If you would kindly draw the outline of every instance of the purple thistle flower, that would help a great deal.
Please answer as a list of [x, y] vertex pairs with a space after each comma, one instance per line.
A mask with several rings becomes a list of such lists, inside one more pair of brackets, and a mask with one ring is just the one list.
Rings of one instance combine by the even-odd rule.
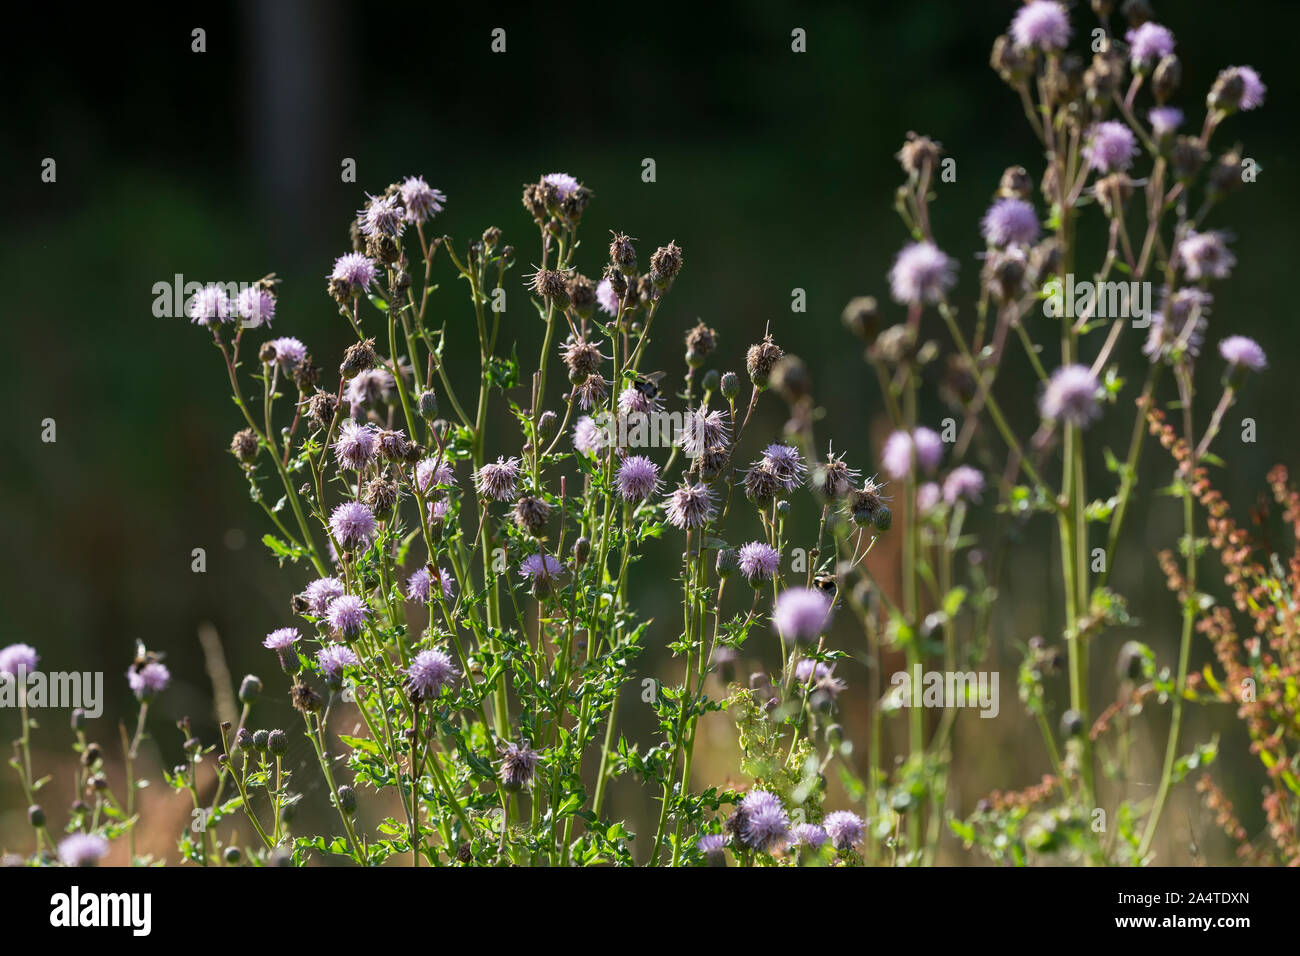
[[625, 458], [619, 468], [616, 478], [619, 493], [624, 500], [630, 504], [636, 504], [653, 494], [660, 487], [659, 467], [646, 456], [630, 456]]
[[336, 258], [332, 273], [328, 278], [346, 283], [354, 294], [367, 291], [375, 281], [377, 270], [374, 261], [363, 254], [352, 252]]
[[603, 431], [591, 416], [583, 416], [575, 423], [572, 440], [575, 450], [586, 457], [595, 457], [605, 446], [605, 436]]
[[785, 590], [778, 595], [772, 611], [772, 621], [779, 633], [786, 638], [799, 642], [811, 642], [821, 636], [829, 625], [832, 608], [831, 598], [819, 590], [798, 587]]
[[618, 406], [621, 413], [626, 416], [635, 413], [648, 414], [659, 409], [663, 403], [663, 399], [658, 395], [651, 397], [642, 390], [634, 386], [629, 386], [619, 393]]
[[405, 218], [408, 223], [423, 223], [442, 211], [447, 198], [444, 193], [429, 186], [422, 176], [413, 176], [405, 179], [400, 186], [401, 200], [405, 207]]
[[1266, 354], [1260, 345], [1254, 340], [1245, 336], [1235, 335], [1222, 340], [1219, 345], [1220, 354], [1233, 370], [1243, 368], [1258, 372], [1263, 371], [1267, 366]]
[[422, 493], [428, 492], [431, 487], [435, 489], [453, 488], [456, 484], [453, 467], [447, 461], [436, 458], [427, 458], [420, 461], [416, 467], [416, 485]]
[[602, 279], [596, 286], [596, 300], [600, 310], [611, 316], [617, 316], [619, 309], [619, 298], [609, 279]]
[[836, 811], [827, 815], [823, 822], [824, 828], [836, 849], [842, 851], [850, 850], [861, 842], [865, 835], [865, 825], [862, 819], [852, 812], [846, 811]]
[[326, 577], [315, 580], [304, 589], [303, 595], [307, 602], [310, 611], [316, 618], [324, 615], [331, 601], [345, 593], [345, 585], [335, 577]]
[[697, 847], [706, 858], [707, 863], [712, 866], [725, 866], [725, 848], [729, 839], [723, 834], [709, 833], [698, 836]]
[[512, 500], [517, 496], [517, 488], [520, 460], [514, 457], [507, 459], [499, 456], [497, 462], [484, 464], [474, 476], [475, 486], [480, 496], [486, 499], [501, 501]]
[[1094, 124], [1087, 132], [1083, 149], [1083, 153], [1092, 168], [1102, 173], [1107, 173], [1126, 170], [1132, 165], [1133, 158], [1138, 154], [1137, 140], [1133, 132], [1122, 122], [1112, 120]]
[[981, 223], [983, 237], [989, 245], [1001, 248], [1010, 245], [1031, 245], [1038, 239], [1039, 225], [1036, 213], [1032, 205], [1021, 198], [1008, 197], [997, 200], [987, 211]]
[[941, 487], [935, 482], [926, 482], [918, 487], [916, 494], [916, 505], [918, 513], [924, 515], [929, 513], [941, 502], [943, 497]]
[[676, 443], [691, 457], [698, 457], [707, 449], [727, 444], [729, 433], [727, 417], [721, 410], [707, 411], [701, 407], [687, 411], [683, 427], [677, 432]]
[[146, 701], [159, 694], [166, 689], [170, 682], [171, 677], [169, 669], [161, 663], [156, 661], [149, 661], [137, 668], [133, 666], [127, 670], [128, 685], [139, 700]]
[[1237, 261], [1226, 245], [1227, 235], [1221, 232], [1215, 231], [1200, 233], [1190, 229], [1176, 247], [1176, 257], [1188, 280], [1197, 281], [1205, 278], [1226, 279]]
[[217, 284], [208, 284], [198, 291], [190, 301], [189, 312], [192, 323], [204, 326], [233, 320], [234, 314], [227, 294], [222, 286]]
[[1052, 375], [1044, 390], [1040, 403], [1040, 412], [1044, 418], [1056, 422], [1065, 422], [1082, 428], [1087, 426], [1102, 413], [1097, 394], [1100, 387], [1099, 382], [1088, 367], [1076, 364], [1059, 367]]
[[1046, 51], [1063, 49], [1069, 42], [1071, 31], [1067, 11], [1062, 4], [1053, 0], [1030, 0], [1016, 14], [1009, 29], [1017, 47]]
[[749, 582], [765, 581], [771, 578], [779, 568], [780, 560], [780, 553], [765, 542], [755, 541], [742, 545], [738, 552], [738, 567]]
[[409, 696], [416, 702], [439, 697], [444, 689], [452, 685], [460, 673], [448, 654], [438, 649], [420, 651], [413, 659], [407, 670], [406, 689]]
[[275, 314], [276, 302], [275, 296], [267, 289], [255, 285], [242, 289], [236, 299], [235, 311], [245, 327], [254, 328], [264, 325], [269, 326]]
[[280, 337], [269, 341], [268, 344], [275, 353], [275, 360], [285, 372], [292, 372], [307, 358], [307, 347], [299, 340], [292, 337]]
[[336, 679], [340, 677], [344, 667], [359, 665], [359, 658], [353, 650], [341, 644], [329, 644], [317, 651], [317, 662], [326, 678], [331, 679]]
[[384, 235], [395, 238], [400, 236], [405, 227], [407, 216], [406, 209], [402, 206], [398, 194], [389, 196], [368, 196], [369, 200], [364, 208], [357, 212], [360, 230], [365, 236]]
[[823, 680], [831, 676], [833, 670], [824, 663], [816, 661], [811, 658], [800, 658], [795, 667], [794, 677], [797, 682], [803, 684], [811, 680], [816, 681]]
[[293, 649], [300, 638], [298, 630], [292, 627], [284, 627], [269, 633], [263, 642], [264, 647], [278, 652], [287, 651]]
[[376, 431], [368, 424], [362, 425], [352, 420], [347, 420], [340, 425], [339, 436], [334, 445], [336, 459], [341, 467], [347, 467], [359, 471], [374, 460], [378, 453]]
[[542, 756], [526, 742], [519, 744], [508, 742], [501, 751], [502, 758], [498, 776], [507, 792], [517, 792], [523, 789], [530, 789], [534, 781], [536, 768]]
[[1243, 82], [1244, 87], [1239, 109], [1249, 111], [1263, 105], [1267, 88], [1254, 68], [1247, 66], [1235, 67]]
[[1184, 119], [1183, 111], [1174, 106], [1159, 106], [1151, 109], [1147, 115], [1153, 132], [1158, 140], [1173, 135], [1182, 123]]
[[755, 463], [755, 467], [766, 467], [777, 479], [786, 491], [792, 491], [799, 487], [807, 473], [807, 469], [797, 448], [779, 443], [768, 444], [763, 452], [761, 462]]
[[1130, 47], [1130, 58], [1134, 72], [1149, 69], [1166, 56], [1173, 53], [1175, 45], [1174, 35], [1168, 28], [1152, 21], [1148, 21], [1127, 32], [1126, 39]]
[[[432, 576], [427, 568], [420, 568], [409, 577], [406, 596], [409, 600], [421, 603], [426, 603], [430, 600]], [[441, 567], [438, 572], [438, 577], [443, 598], [449, 601], [454, 597], [454, 581], [449, 571]]]
[[16, 643], [0, 649], [0, 675], [8, 675], [17, 677], [20, 673], [29, 674], [36, 670], [39, 660], [38, 654], [34, 648], [24, 643]]
[[61, 861], [68, 867], [93, 867], [108, 855], [110, 848], [109, 842], [103, 837], [97, 834], [74, 833], [61, 841], [58, 846], [58, 854]]
[[797, 846], [806, 846], [815, 851], [821, 848], [827, 841], [829, 837], [825, 830], [817, 824], [803, 823], [795, 826], [791, 832], [793, 844]]
[[368, 607], [361, 598], [354, 595], [344, 594], [331, 602], [327, 609], [326, 617], [332, 629], [346, 640], [353, 639], [359, 635], [369, 615]]
[[961, 465], [954, 469], [945, 480], [943, 486], [943, 498], [947, 504], [954, 505], [959, 499], [978, 503], [985, 486], [985, 480], [981, 472], [971, 466]]
[[907, 245], [897, 256], [889, 274], [892, 297], [901, 304], [914, 305], [933, 304], [941, 300], [956, 281], [957, 263], [930, 242], [917, 242]]
[[888, 437], [881, 453], [881, 463], [886, 473], [895, 480], [903, 480], [911, 473], [913, 464], [913, 442], [911, 437], [905, 430], [897, 430]]
[[777, 797], [769, 792], [761, 790], [752, 790], [742, 799], [741, 806], [745, 816], [741, 836], [747, 846], [760, 851], [769, 852], [778, 848], [790, 840], [789, 818]]
[[359, 502], [346, 502], [336, 507], [331, 514], [330, 526], [334, 536], [343, 547], [368, 546], [376, 535], [378, 524], [370, 508]]
[[552, 173], [541, 177], [543, 182], [555, 188], [556, 198], [561, 201], [565, 200], [579, 185], [578, 179], [566, 173]]
[[940, 464], [945, 446], [939, 435], [930, 429], [923, 427], [918, 427], [913, 431], [912, 438], [917, 460], [924, 471], [933, 472]]
[[545, 582], [556, 578], [563, 573], [563, 566], [557, 558], [551, 555], [540, 553], [528, 555], [520, 564], [519, 571], [520, 576], [529, 579], [531, 583], [536, 584], [540, 581]]
[[682, 530], [690, 530], [704, 526], [713, 520], [716, 515], [716, 508], [713, 495], [708, 487], [700, 482], [693, 485], [683, 484], [670, 494], [666, 510], [666, 516], [669, 523]]
[[396, 388], [396, 383], [392, 374], [385, 369], [376, 367], [359, 372], [348, 382], [343, 399], [348, 402], [350, 415], [355, 416], [366, 407], [389, 402]]

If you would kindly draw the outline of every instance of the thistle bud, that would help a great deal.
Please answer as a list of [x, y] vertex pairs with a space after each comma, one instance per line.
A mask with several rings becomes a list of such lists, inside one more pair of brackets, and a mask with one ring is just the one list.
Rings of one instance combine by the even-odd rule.
[[719, 389], [722, 396], [729, 402], [733, 401], [738, 396], [740, 388], [739, 377], [733, 372], [729, 371], [722, 374], [719, 384]]
[[267, 750], [269, 741], [269, 731], [263, 729], [253, 733], [253, 744], [255, 749], [260, 752], [264, 752]]
[[357, 809], [357, 799], [355, 791], [350, 785], [343, 785], [338, 788], [337, 795], [338, 807], [346, 814], [350, 816], [355, 814]]
[[436, 394], [432, 389], [424, 391], [419, 397], [418, 402], [419, 413], [421, 417], [427, 420], [432, 420], [437, 418], [438, 410], [438, 404]]
[[590, 539], [584, 536], [580, 536], [575, 542], [573, 546], [573, 556], [575, 565], [582, 566], [587, 560], [590, 554], [591, 546]]
[[851, 299], [842, 312], [842, 321], [847, 330], [868, 344], [874, 340], [879, 331], [880, 316], [877, 300], [869, 295]]
[[288, 751], [288, 739], [287, 734], [282, 730], [276, 729], [269, 732], [267, 742], [267, 748], [270, 753], [275, 756], [283, 756]]
[[538, 420], [537, 429], [539, 437], [544, 441], [551, 439], [553, 437], [558, 426], [558, 416], [554, 411], [548, 410], [542, 413]]
[[251, 428], [245, 428], [235, 434], [231, 442], [230, 450], [240, 462], [247, 464], [255, 460], [259, 447], [257, 435]]
[[723, 548], [718, 551], [715, 567], [719, 578], [729, 578], [739, 567], [739, 556], [735, 548]]
[[244, 727], [241, 727], [236, 734], [235, 739], [236, 746], [243, 751], [251, 750], [255, 748], [255, 739], [254, 734]]
[[637, 261], [635, 249], [630, 238], [624, 234], [614, 233], [609, 249], [610, 260], [614, 267], [626, 278], [635, 275], [637, 271]]
[[710, 369], [704, 376], [702, 380], [702, 386], [706, 394], [716, 392], [719, 388], [721, 377], [719, 373], [716, 369]]
[[35, 828], [39, 829], [44, 827], [46, 823], [46, 816], [43, 808], [39, 805], [34, 804], [28, 807], [28, 815], [29, 823]]
[[1152, 87], [1157, 102], [1162, 104], [1175, 94], [1181, 84], [1182, 73], [1181, 62], [1177, 56], [1172, 53], [1162, 58], [1158, 64], [1152, 76]]
[[257, 676], [250, 674], [244, 677], [239, 688], [238, 698], [242, 704], [250, 704], [257, 700], [262, 691], [262, 682]]
[[1007, 168], [1002, 175], [998, 189], [999, 197], [1018, 198], [1028, 201], [1033, 193], [1033, 182], [1032, 178], [1023, 166], [1013, 166]]

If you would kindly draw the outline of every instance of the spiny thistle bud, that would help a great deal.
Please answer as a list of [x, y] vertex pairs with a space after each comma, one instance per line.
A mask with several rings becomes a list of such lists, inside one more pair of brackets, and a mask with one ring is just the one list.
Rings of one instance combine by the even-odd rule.
[[1014, 86], [1023, 83], [1030, 75], [1032, 64], [1026, 51], [1017, 46], [1009, 35], [1000, 35], [994, 41], [990, 55], [990, 65], [1007, 84]]
[[692, 368], [701, 368], [706, 358], [716, 348], [716, 332], [701, 321], [687, 333], [685, 340], [686, 349], [685, 360], [688, 366]]
[[626, 234], [614, 233], [609, 249], [611, 263], [625, 278], [635, 275], [637, 271], [637, 261], [635, 249], [631, 240]]
[[797, 356], [785, 355], [773, 367], [770, 377], [771, 386], [789, 402], [793, 404], [811, 395], [811, 381], [805, 363]]
[[230, 449], [237, 459], [245, 464], [250, 463], [256, 458], [258, 451], [258, 439], [256, 433], [250, 428], [245, 428], [235, 434], [231, 442]]
[[241, 703], [249, 704], [255, 701], [260, 697], [263, 687], [261, 680], [256, 675], [248, 674], [243, 679], [239, 689], [238, 698]]
[[683, 263], [682, 251], [673, 241], [666, 246], [658, 248], [651, 258], [651, 274], [655, 287], [659, 289], [666, 289], [677, 276]]
[[554, 411], [548, 410], [542, 413], [538, 420], [537, 429], [539, 438], [545, 441], [553, 437], [558, 426], [558, 416]]
[[568, 289], [568, 277], [566, 273], [557, 270], [539, 269], [532, 276], [531, 287], [534, 292], [544, 298], [550, 304], [562, 310], [568, 308], [570, 304], [570, 297]]
[[543, 499], [533, 496], [523, 496], [516, 501], [514, 509], [514, 520], [519, 527], [535, 537], [544, 529], [550, 515], [551, 508]]
[[716, 572], [720, 578], [729, 578], [739, 567], [739, 558], [738, 551], [733, 548], [722, 548], [718, 552], [715, 564]]
[[257, 751], [262, 752], [266, 751], [268, 747], [269, 731], [264, 729], [256, 731], [253, 735], [254, 747]]
[[596, 304], [595, 284], [588, 278], [580, 274], [574, 274], [569, 280], [567, 289], [572, 307], [579, 317], [584, 319], [590, 317]]
[[368, 339], [349, 346], [345, 351], [343, 361], [340, 366], [340, 374], [346, 379], [351, 379], [361, 372], [370, 370], [375, 367], [377, 359], [374, 347], [374, 339]]
[[267, 746], [269, 752], [275, 756], [283, 756], [288, 751], [288, 737], [284, 730], [275, 729], [270, 731], [268, 735]]
[[878, 333], [880, 316], [877, 300], [871, 296], [859, 296], [849, 301], [842, 313], [842, 321], [847, 330], [868, 344], [873, 341]]
[[254, 734], [245, 727], [241, 727], [236, 734], [235, 739], [236, 746], [243, 751], [253, 750], [255, 746]]
[[767, 388], [772, 369], [783, 354], [781, 348], [775, 344], [770, 333], [759, 343], [752, 345], [747, 352], [746, 365], [747, 371], [752, 382], [757, 389], [762, 390]]
[[275, 362], [277, 353], [274, 344], [267, 342], [260, 347], [258, 354], [259, 360], [265, 365], [269, 365]]
[[714, 392], [718, 390], [721, 379], [719, 372], [715, 369], [710, 369], [704, 376], [702, 380], [702, 386], [706, 394]]
[[1162, 104], [1176, 93], [1181, 84], [1182, 75], [1181, 60], [1174, 54], [1168, 54], [1161, 59], [1152, 76], [1152, 82], [1153, 92], [1157, 102]]
[[572, 551], [575, 565], [582, 566], [587, 560], [590, 554], [591, 547], [591, 543], [590, 539], [584, 536], [580, 536], [574, 543]]
[[890, 530], [892, 523], [892, 512], [888, 507], [882, 504], [876, 511], [874, 517], [874, 524], [877, 531], [884, 532]]
[[320, 695], [307, 683], [299, 681], [292, 688], [290, 694], [293, 706], [303, 713], [313, 713], [319, 710], [322, 703]]
[[338, 788], [337, 795], [337, 800], [339, 809], [349, 816], [354, 815], [357, 809], [357, 799], [355, 791], [350, 785], [343, 785]]
[[1075, 737], [1081, 734], [1083, 730], [1084, 724], [1082, 716], [1079, 712], [1073, 709], [1069, 709], [1062, 714], [1060, 725], [1063, 736], [1070, 737]]
[[418, 399], [418, 407], [420, 416], [427, 420], [431, 420], [436, 419], [438, 412], [438, 404], [436, 395], [432, 389], [422, 392]]
[[308, 416], [322, 429], [328, 429], [332, 423], [338, 408], [338, 398], [333, 394], [317, 389], [308, 401], [307, 406]]
[[1033, 193], [1033, 182], [1032, 178], [1023, 166], [1010, 166], [1003, 172], [998, 189], [998, 196], [1006, 198], [1018, 198], [1028, 201]]
[[390, 516], [399, 498], [400, 490], [398, 484], [385, 474], [373, 479], [366, 484], [362, 500], [369, 507], [376, 518], [383, 520]]
[[912, 178], [919, 177], [924, 170], [934, 168], [942, 153], [942, 145], [928, 137], [909, 131], [904, 144], [896, 155], [904, 171]]
[[719, 389], [724, 399], [729, 402], [734, 401], [739, 394], [740, 388], [740, 382], [738, 376], [733, 372], [729, 371], [722, 374], [719, 385]]

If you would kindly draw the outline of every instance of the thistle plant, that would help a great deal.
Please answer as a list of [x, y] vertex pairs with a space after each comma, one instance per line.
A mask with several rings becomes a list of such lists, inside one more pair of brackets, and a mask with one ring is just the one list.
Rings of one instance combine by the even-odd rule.
[[[521, 232], [491, 226], [470, 241], [437, 234], [449, 197], [414, 175], [364, 198], [324, 285], [329, 318], [355, 340], [329, 359], [282, 332], [275, 274], [232, 290], [212, 283], [189, 300], [189, 319], [212, 342], [239, 418], [229, 450], [282, 568], [283, 618], [269, 634], [246, 635], [282, 673], [280, 691], [250, 674], [238, 687], [239, 710], [210, 741], [180, 720], [180, 762], [162, 776], [197, 821], [177, 841], [181, 860], [203, 866], [350, 862], [357, 865], [925, 865], [951, 860], [952, 836], [998, 862], [1151, 863], [1173, 788], [1216, 756], [1217, 744], [1182, 739], [1187, 705], [1235, 703], [1269, 775], [1270, 850], [1242, 853], [1294, 863], [1299, 744], [1294, 739], [1297, 563], [1259, 557], [1208, 482], [1225, 416], [1267, 364], [1262, 347], [1240, 334], [1219, 339], [1216, 410], [1202, 426], [1193, 416], [1215, 288], [1237, 265], [1216, 215], [1242, 179], [1239, 147], [1212, 154], [1221, 126], [1264, 103], [1265, 87], [1251, 67], [1225, 68], [1209, 90], [1199, 127], [1176, 105], [1181, 77], [1173, 31], [1126, 3], [1127, 29], [1112, 24], [1114, 3], [1093, 0], [1101, 29], [1089, 63], [1069, 50], [1077, 29], [1057, 0], [1028, 0], [991, 53], [1042, 151], [990, 183], [977, 270], [964, 269], [930, 214], [945, 185], [941, 143], [913, 132], [897, 154], [905, 178], [893, 198], [907, 236], [885, 278], [889, 295], [855, 297], [841, 314], [878, 383], [885, 434], [875, 451], [820, 434], [819, 382], [769, 325], [735, 348], [704, 321], [684, 322], [672, 296], [687, 267], [684, 249], [614, 233], [596, 256], [578, 239], [594, 192], [570, 174], [550, 173], [523, 187]], [[26, 709], [12, 762], [32, 811], [31, 863], [95, 864], [119, 837], [136, 864], [138, 767], [151, 701], [166, 690], [171, 672], [142, 646], [127, 675], [139, 719], [121, 735], [126, 797], [115, 797], [84, 719], [75, 717], [78, 800], [59, 840], [38, 804]], [[1119, 545], [1138, 508], [1140, 463], [1150, 433], [1174, 455], [1168, 494], [1182, 504], [1183, 536], [1158, 559], [1183, 612], [1176, 660], [1127, 639], [1114, 668], [1097, 662], [1098, 639], [1134, 625], [1115, 567], [1148, 557]], [[1051, 771], [963, 807], [951, 795], [959, 712], [978, 702], [996, 715], [998, 685], [973, 680], [994, 644], [1021, 652], [1015, 688]], [[1064, 613], [1046, 636], [1016, 634], [995, 606], [1009, 540], [1048, 524]], [[1170, 710], [1155, 787], [1135, 790], [1135, 720], [1154, 702]], [[1197, 584], [1208, 531], [1234, 601], [1260, 637], [1240, 638], [1232, 616]], [[651, 616], [635, 565], [669, 559], [681, 615]], [[734, 733], [740, 764], [720, 779], [701, 779], [700, 734], [716, 726]], [[650, 369], [651, 332], [682, 337], [683, 363], [667, 373]], [[1197, 787], [1227, 833], [1246, 842], [1230, 803], [1206, 775]], [[639, 783], [648, 827], [613, 809], [612, 784]], [[259, 701], [286, 693], [296, 713], [291, 727], [260, 727]], [[35, 671], [37, 651], [17, 644], [0, 651], [0, 677]], [[634, 698], [653, 709], [653, 740], [637, 740], [622, 709]], [[1221, 673], [1189, 671], [1197, 630], [1211, 639]], [[322, 833], [300, 832], [301, 806], [323, 796], [331, 815]], [[1288, 524], [1300, 528], [1300, 505], [1279, 471], [1270, 483]], [[647, 647], [669, 651], [668, 677], [638, 669]], [[999, 380], [1017, 362], [1032, 370], [1034, 396]], [[1116, 703], [1100, 708], [1091, 695], [1113, 669]], [[848, 711], [869, 715], [866, 741], [847, 735]], [[974, 272], [972, 311], [959, 312], [960, 276]], [[541, 340], [533, 361], [518, 357], [521, 338]], [[936, 670], [955, 694], [913, 679]], [[1027, 434], [1014, 427], [1031, 402], [1038, 415]], [[1058, 671], [1067, 699], [1052, 699]]]

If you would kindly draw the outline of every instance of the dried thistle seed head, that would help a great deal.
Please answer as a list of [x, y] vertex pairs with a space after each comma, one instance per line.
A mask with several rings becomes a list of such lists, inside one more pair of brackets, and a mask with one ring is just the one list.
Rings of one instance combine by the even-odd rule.
[[596, 298], [595, 285], [588, 277], [575, 273], [568, 281], [567, 290], [572, 307], [579, 317], [584, 319], [590, 317], [596, 304]]
[[685, 340], [686, 349], [685, 358], [687, 365], [692, 368], [701, 368], [707, 357], [716, 347], [716, 332], [701, 321], [687, 333]]
[[1032, 178], [1023, 166], [1010, 166], [1003, 172], [998, 189], [998, 196], [1006, 198], [1018, 198], [1028, 201], [1032, 195], [1033, 189], [1033, 182]]
[[720, 379], [719, 388], [722, 395], [728, 402], [732, 402], [739, 395], [740, 387], [739, 377], [733, 372], [729, 371], [722, 374]]
[[605, 267], [602, 276], [604, 280], [609, 282], [611, 289], [617, 298], [621, 300], [626, 296], [628, 287], [626, 278], [618, 269], [615, 265], [611, 263]]
[[346, 379], [351, 379], [360, 373], [375, 368], [377, 359], [374, 347], [374, 339], [368, 339], [351, 345], [345, 350], [343, 361], [340, 366], [340, 374]]
[[333, 394], [317, 389], [307, 403], [307, 411], [310, 418], [322, 429], [328, 429], [332, 423], [338, 407], [338, 400]]
[[376, 233], [367, 237], [366, 246], [367, 255], [385, 265], [390, 266], [398, 262], [400, 255], [400, 250], [396, 241], [393, 237], [383, 233]]
[[770, 384], [784, 399], [793, 404], [811, 395], [811, 380], [805, 363], [797, 356], [785, 355], [775, 364], [770, 375]]
[[523, 186], [522, 203], [537, 224], [541, 225], [547, 220], [548, 214], [544, 187], [538, 183], [530, 183]]
[[1152, 75], [1152, 88], [1157, 103], [1163, 104], [1169, 100], [1177, 91], [1181, 84], [1182, 76], [1181, 60], [1174, 54], [1168, 54], [1161, 59]]
[[747, 353], [746, 366], [749, 377], [756, 388], [763, 390], [767, 388], [771, 371], [783, 354], [781, 348], [774, 343], [772, 337], [769, 333], [762, 341], [751, 346]]
[[766, 465], [760, 464], [749, 469], [746, 473], [744, 481], [744, 489], [746, 498], [761, 508], [765, 507], [773, 501], [781, 487], [781, 481]]
[[940, 398], [953, 409], [964, 409], [974, 400], [978, 392], [978, 381], [970, 362], [963, 356], [951, 353], [946, 360], [946, 366], [939, 387]]
[[877, 512], [885, 505], [879, 487], [872, 479], [867, 479], [861, 489], [855, 489], [848, 498], [847, 505], [848, 512], [854, 523], [861, 527], [875, 524]]
[[592, 375], [599, 371], [603, 360], [598, 344], [579, 338], [568, 340], [561, 348], [562, 358], [569, 371], [569, 377], [572, 384], [581, 385]]
[[909, 130], [904, 144], [896, 155], [904, 171], [911, 177], [918, 177], [927, 169], [933, 169], [942, 154], [942, 145], [928, 137]]
[[871, 296], [859, 296], [849, 301], [842, 313], [842, 321], [847, 330], [868, 344], [873, 342], [879, 330], [880, 315], [877, 300]]
[[651, 258], [651, 277], [657, 289], [665, 289], [671, 284], [680, 271], [683, 261], [682, 251], [673, 241], [666, 246], [658, 248]]
[[309, 357], [304, 357], [294, 368], [293, 375], [294, 382], [300, 392], [306, 392], [312, 389], [318, 381], [320, 376], [320, 369]]
[[843, 458], [831, 451], [825, 463], [818, 465], [813, 474], [813, 485], [823, 497], [834, 500], [843, 498], [851, 493], [855, 488], [859, 473], [847, 465]]
[[723, 445], [714, 445], [706, 449], [696, 460], [696, 466], [703, 480], [709, 482], [717, 478], [725, 469], [730, 459], [730, 453], [727, 447]]
[[1242, 159], [1240, 147], [1235, 147], [1221, 155], [1212, 167], [1209, 173], [1209, 192], [1217, 198], [1221, 198], [1228, 193], [1238, 189], [1243, 185], [1242, 174]]
[[259, 449], [257, 434], [250, 428], [245, 428], [234, 435], [231, 442], [230, 450], [240, 462], [247, 464], [255, 460]]
[[500, 241], [503, 232], [497, 227], [492, 226], [485, 229], [482, 235], [482, 241], [484, 248], [490, 251], [496, 247]]
[[1017, 45], [1009, 35], [1000, 35], [994, 41], [990, 55], [990, 65], [1007, 84], [1015, 86], [1029, 78], [1032, 68], [1032, 61], [1028, 52]]
[[1185, 183], [1195, 179], [1209, 158], [1209, 153], [1200, 144], [1198, 138], [1187, 136], [1179, 136], [1175, 141], [1170, 153], [1170, 164], [1178, 180]]
[[551, 510], [549, 505], [541, 498], [534, 496], [522, 496], [516, 501], [513, 513], [514, 520], [519, 527], [535, 537], [544, 529], [550, 517]]
[[869, 350], [869, 355], [875, 360], [882, 361], [890, 365], [898, 365], [915, 358], [917, 347], [913, 336], [904, 324], [899, 324], [883, 329]]
[[639, 302], [643, 304], [648, 304], [659, 298], [659, 293], [650, 275], [643, 275], [638, 278], [636, 285], [636, 291]]
[[626, 278], [637, 274], [637, 259], [635, 250], [632, 240], [625, 234], [614, 232], [609, 249], [611, 264]]
[[373, 478], [365, 487], [362, 500], [371, 510], [376, 518], [383, 520], [390, 517], [400, 497], [400, 489], [398, 483], [386, 475]]
[[1003, 303], [1016, 300], [1025, 289], [1025, 279], [1028, 269], [1028, 260], [1024, 250], [1018, 247], [1010, 247], [1006, 249], [990, 252], [986, 257], [982, 275], [986, 289], [995, 300]]
[[377, 446], [380, 455], [391, 461], [404, 462], [409, 454], [410, 443], [402, 430], [382, 429], [377, 433]]
[[308, 684], [302, 681], [297, 681], [290, 691], [291, 700], [294, 708], [305, 714], [318, 712], [322, 703], [320, 695]]
[[571, 228], [575, 228], [580, 222], [587, 206], [593, 195], [592, 191], [583, 185], [579, 184], [570, 189], [559, 204], [559, 213]]
[[1099, 179], [1094, 186], [1094, 193], [1105, 214], [1109, 217], [1122, 216], [1123, 210], [1133, 193], [1134, 185], [1132, 180], [1124, 172], [1116, 172]]
[[1108, 103], [1114, 94], [1121, 90], [1125, 80], [1126, 66], [1124, 58], [1113, 45], [1109, 45], [1095, 53], [1092, 61], [1083, 76], [1084, 91], [1089, 102], [1098, 105]]
[[569, 274], [558, 270], [539, 269], [532, 275], [530, 286], [535, 293], [543, 297], [549, 303], [560, 309], [567, 309], [570, 304], [570, 296], [568, 290]]
[[1048, 58], [1044, 79], [1044, 88], [1049, 101], [1059, 104], [1066, 104], [1078, 99], [1084, 91], [1084, 65], [1081, 57], [1075, 54], [1069, 53], [1060, 56]]

